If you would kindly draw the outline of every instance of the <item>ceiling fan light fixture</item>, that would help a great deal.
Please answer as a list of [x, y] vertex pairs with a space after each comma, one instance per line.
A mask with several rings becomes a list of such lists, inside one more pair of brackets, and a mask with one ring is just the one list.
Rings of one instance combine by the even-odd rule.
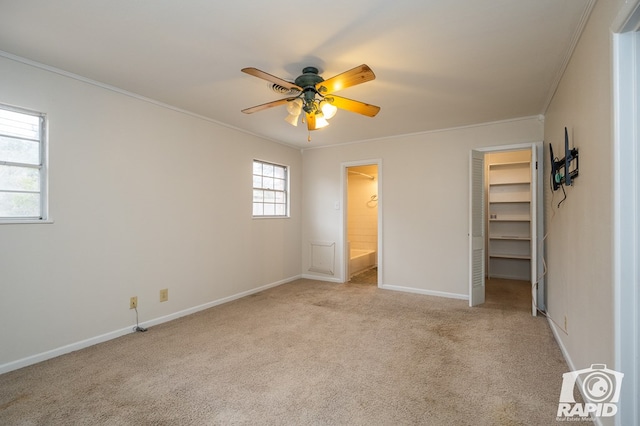
[[293, 126], [297, 126], [300, 115], [304, 112], [301, 119], [309, 131], [320, 129], [329, 125], [328, 120], [335, 116], [338, 108], [374, 118], [381, 108], [354, 100], [340, 97], [333, 94], [334, 92], [375, 79], [374, 73], [366, 64], [362, 65], [327, 79], [320, 76], [316, 67], [305, 67], [302, 74], [296, 78], [294, 82], [285, 80], [252, 67], [244, 68], [241, 71], [252, 76], [260, 78], [271, 83], [272, 89], [278, 93], [288, 93], [292, 96], [241, 110], [245, 115], [282, 105], [286, 105], [288, 115], [283, 119]]
[[293, 126], [297, 126], [298, 122], [299, 114], [289, 114], [285, 119], [285, 121]]
[[288, 103], [287, 108], [287, 112], [291, 115], [300, 115], [302, 108], [302, 100], [298, 98]]
[[330, 124], [329, 123], [321, 112], [317, 112], [315, 116], [315, 129], [320, 129], [328, 126]]
[[335, 116], [337, 109], [338, 108], [325, 99], [320, 104], [321, 110], [325, 119], [330, 119]]

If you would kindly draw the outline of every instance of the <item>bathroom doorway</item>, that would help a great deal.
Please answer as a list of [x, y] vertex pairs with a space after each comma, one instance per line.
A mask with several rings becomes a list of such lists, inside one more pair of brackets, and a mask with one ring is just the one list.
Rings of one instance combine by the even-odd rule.
[[344, 169], [345, 217], [344, 223], [345, 249], [345, 281], [355, 284], [372, 285], [378, 286], [380, 273], [379, 266], [379, 240], [380, 218], [379, 202], [380, 176], [378, 162], [362, 164], [345, 165]]

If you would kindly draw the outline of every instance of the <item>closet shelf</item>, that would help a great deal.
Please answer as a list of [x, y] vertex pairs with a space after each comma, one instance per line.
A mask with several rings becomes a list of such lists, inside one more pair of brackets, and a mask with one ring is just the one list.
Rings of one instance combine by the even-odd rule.
[[489, 236], [490, 241], [491, 240], [498, 240], [517, 241], [529, 241], [532, 239], [528, 236]]
[[526, 255], [506, 254], [501, 254], [493, 253], [488, 256], [491, 258], [512, 259], [521, 260], [530, 260], [532, 256]]
[[510, 156], [511, 161], [495, 158], [496, 162], [488, 164], [487, 189], [486, 199], [488, 208], [487, 224], [488, 228], [487, 247], [487, 274], [489, 278], [493, 276], [500, 277], [523, 278], [530, 277], [531, 252], [532, 248], [531, 226], [532, 208], [531, 162], [518, 159]]
[[514, 166], [523, 165], [530, 165], [530, 161], [526, 161], [522, 160], [524, 161], [516, 161], [500, 162], [496, 162], [489, 165], [490, 168], [500, 168], [504, 167], [513, 168]]
[[510, 181], [508, 182], [500, 181], [498, 182], [489, 182], [489, 186], [500, 186], [513, 185], [517, 185], [530, 184], [530, 182], [528, 181]]

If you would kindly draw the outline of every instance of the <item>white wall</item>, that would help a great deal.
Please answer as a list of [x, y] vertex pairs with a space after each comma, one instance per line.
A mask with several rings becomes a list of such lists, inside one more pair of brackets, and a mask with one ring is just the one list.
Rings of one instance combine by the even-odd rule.
[[[267, 141], [162, 106], [35, 67], [0, 57], [0, 102], [47, 113], [49, 124], [50, 181], [50, 211], [55, 224], [19, 225], [0, 225], [0, 372], [42, 358], [43, 353], [86, 340], [94, 341], [130, 331], [136, 317], [129, 308], [129, 296], [138, 296], [140, 321], [157, 319], [264, 286], [300, 276], [301, 151]], [[251, 171], [254, 157], [291, 166], [291, 219], [252, 220]], [[159, 304], [159, 289], [169, 288], [169, 302]]]
[[[320, 279], [340, 281], [344, 279], [343, 262], [343, 212], [335, 209], [335, 203], [342, 201], [341, 174], [341, 163], [381, 159], [380, 178], [382, 189], [378, 206], [382, 211], [382, 257], [381, 261], [382, 285], [408, 288], [415, 291], [436, 294], [440, 293], [468, 297], [468, 218], [469, 196], [469, 151], [474, 148], [541, 141], [543, 137], [543, 123], [536, 117], [464, 128], [404, 136], [341, 146], [305, 150], [303, 154], [303, 227], [302, 234], [303, 274]], [[309, 246], [311, 241], [335, 242], [337, 260], [334, 275], [309, 271], [311, 263]]]
[[[547, 206], [546, 218], [547, 240], [547, 266], [548, 312], [555, 323], [554, 327], [573, 369], [589, 368], [591, 364], [603, 363], [613, 367], [614, 359], [613, 261], [612, 236], [613, 133], [612, 126], [612, 49], [610, 27], [622, 1], [598, 1], [545, 116], [545, 141], [553, 144], [554, 155], [564, 157], [564, 126], [569, 130], [570, 143], [580, 150], [580, 174], [573, 186], [566, 188], [567, 199], [558, 210], [557, 205], [562, 198], [562, 191], [555, 192], [552, 202], [548, 182], [545, 186]], [[545, 149], [545, 161], [547, 180], [549, 173], [548, 145]], [[565, 317], [568, 323], [564, 331]]]

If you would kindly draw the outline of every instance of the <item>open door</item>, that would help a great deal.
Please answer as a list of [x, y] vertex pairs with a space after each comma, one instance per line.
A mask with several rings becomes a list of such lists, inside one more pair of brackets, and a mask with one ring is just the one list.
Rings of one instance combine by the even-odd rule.
[[537, 147], [532, 145], [531, 152], [531, 223], [531, 246], [530, 250], [531, 256], [531, 266], [532, 304], [532, 315], [537, 317], [538, 297], [538, 249], [537, 234], [538, 192], [538, 183], [537, 174], [538, 170], [537, 153]]
[[546, 312], [546, 307], [545, 296], [546, 290], [544, 265], [543, 261], [544, 257], [544, 193], [543, 186], [544, 178], [543, 155], [544, 144], [540, 142], [532, 145], [531, 171], [532, 175], [531, 180], [531, 245], [531, 267], [532, 299], [532, 312], [533, 316], [537, 316], [537, 311]]
[[472, 150], [470, 160], [470, 204], [469, 247], [470, 272], [469, 281], [469, 306], [476, 306], [485, 303], [485, 240], [484, 171], [484, 153], [479, 151]]

